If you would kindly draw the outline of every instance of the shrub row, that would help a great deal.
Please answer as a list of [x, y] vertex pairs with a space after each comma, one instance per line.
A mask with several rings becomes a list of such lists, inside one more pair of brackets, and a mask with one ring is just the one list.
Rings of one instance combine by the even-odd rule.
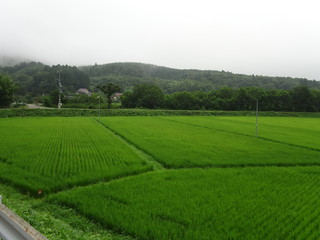
[[[218, 111], [196, 110], [161, 110], [139, 109], [104, 109], [100, 111], [100, 116], [254, 116], [256, 113], [253, 111]], [[99, 116], [99, 109], [0, 109], [0, 118], [13, 117], [41, 117], [60, 116], [64, 117], [87, 116]], [[320, 113], [315, 113], [305, 112], [301, 113], [295, 112], [280, 112], [266, 111], [264, 112], [259, 112], [259, 115], [264, 116], [282, 116], [305, 117], [320, 117]]]

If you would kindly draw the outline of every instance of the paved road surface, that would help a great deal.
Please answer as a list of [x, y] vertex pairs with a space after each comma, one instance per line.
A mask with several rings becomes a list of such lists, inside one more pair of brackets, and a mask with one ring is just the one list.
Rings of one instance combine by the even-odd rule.
[[[2, 238], [5, 240], [48, 240], [48, 239], [35, 229], [28, 223], [25, 221], [20, 217], [13, 212], [3, 204], [2, 204], [0, 200], [0, 239]], [[0, 199], [1, 201], [1, 197], [0, 195]]]
[[11, 225], [0, 215], [0, 239], [9, 240], [26, 240], [26, 238], [25, 238]]

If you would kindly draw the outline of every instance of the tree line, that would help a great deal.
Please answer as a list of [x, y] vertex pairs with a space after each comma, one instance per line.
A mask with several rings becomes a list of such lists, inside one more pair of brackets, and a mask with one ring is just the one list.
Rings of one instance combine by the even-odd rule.
[[92, 86], [108, 83], [113, 83], [121, 85], [126, 90], [132, 90], [135, 85], [146, 84], [154, 84], [160, 87], [164, 93], [169, 94], [176, 92], [188, 91], [208, 91], [222, 88], [223, 87], [237, 88], [250, 87], [256, 87], [270, 90], [275, 89], [288, 90], [301, 85], [307, 86], [311, 89], [316, 89], [320, 90], [320, 82], [313, 80], [313, 81], [302, 78], [280, 77], [275, 77], [254, 75], [236, 74], [226, 71], [201, 70], [189, 69], [183, 69], [185, 70], [163, 67], [149, 64], [135, 63], [112, 63], [108, 64], [79, 67], [79, 69], [89, 76]]
[[164, 94], [163, 92], [158, 86], [154, 85], [143, 84], [134, 87], [133, 91], [128, 91], [123, 94], [122, 99], [122, 107], [126, 108], [173, 109], [196, 110], [226, 110], [241, 111], [245, 110], [250, 111], [255, 110], [257, 99], [259, 102], [259, 109], [262, 111], [285, 111], [308, 112], [320, 111], [320, 91], [311, 89], [305, 86], [298, 86], [291, 90], [279, 90], [277, 89], [267, 90], [255, 87], [248, 87], [236, 89], [227, 87], [207, 92], [202, 91], [190, 92], [177, 92], [170, 94]]
[[61, 65], [50, 66], [37, 62], [30, 62], [28, 63], [21, 63], [11, 67], [0, 67], [0, 74], [10, 76], [14, 84], [14, 92], [15, 98], [19, 97], [25, 101], [31, 101], [35, 97], [39, 96], [48, 95], [57, 90], [57, 76], [58, 78], [57, 71], [61, 71], [61, 77], [63, 84], [63, 92], [73, 92], [81, 88], [89, 88], [90, 84], [89, 77], [82, 72], [75, 66]]
[[63, 103], [72, 106], [80, 106], [84, 108], [90, 103], [90, 107], [97, 107], [100, 101], [110, 107], [110, 94], [104, 93], [105, 99], [95, 93], [91, 96], [81, 96], [73, 95], [78, 88], [88, 88], [95, 92], [104, 91], [98, 86], [116, 85], [121, 86], [121, 91], [126, 91], [122, 98], [122, 106], [126, 108], [150, 108], [183, 109], [234, 110], [253, 110], [257, 99], [259, 100], [261, 110], [288, 111], [320, 111], [319, 102], [319, 94], [320, 82], [303, 79], [234, 74], [229, 72], [219, 71], [183, 70], [174, 69], [147, 64], [133, 63], [118, 63], [80, 67], [63, 65], [49, 66], [35, 62], [21, 63], [12, 67], [0, 67], [0, 76], [1, 106], [8, 106], [13, 102], [20, 100], [27, 102], [42, 102], [48, 106], [55, 107], [58, 96], [57, 71], [62, 70], [61, 76], [63, 88]]

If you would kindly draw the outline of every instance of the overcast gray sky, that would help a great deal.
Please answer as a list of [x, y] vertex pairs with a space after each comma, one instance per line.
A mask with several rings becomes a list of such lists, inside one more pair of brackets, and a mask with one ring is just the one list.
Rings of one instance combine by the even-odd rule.
[[230, 71], [236, 73], [279, 76], [303, 77], [320, 80], [320, 2], [316, 0], [172, 0], [30, 0], [0, 0], [0, 55], [21, 56], [51, 64], [87, 65], [117, 62], [141, 62], [177, 68], [186, 68]]

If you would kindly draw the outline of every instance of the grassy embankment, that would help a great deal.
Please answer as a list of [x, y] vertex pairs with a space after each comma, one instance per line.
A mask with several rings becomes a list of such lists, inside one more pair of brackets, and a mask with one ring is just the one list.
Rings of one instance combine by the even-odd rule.
[[132, 238], [128, 236], [117, 234], [108, 230], [102, 225], [96, 222], [91, 221], [78, 213], [73, 209], [52, 204], [44, 199], [37, 199], [20, 193], [15, 189], [4, 184], [0, 184], [0, 193], [3, 197], [3, 203], [43, 234], [50, 240], [118, 240], [132, 240]]

